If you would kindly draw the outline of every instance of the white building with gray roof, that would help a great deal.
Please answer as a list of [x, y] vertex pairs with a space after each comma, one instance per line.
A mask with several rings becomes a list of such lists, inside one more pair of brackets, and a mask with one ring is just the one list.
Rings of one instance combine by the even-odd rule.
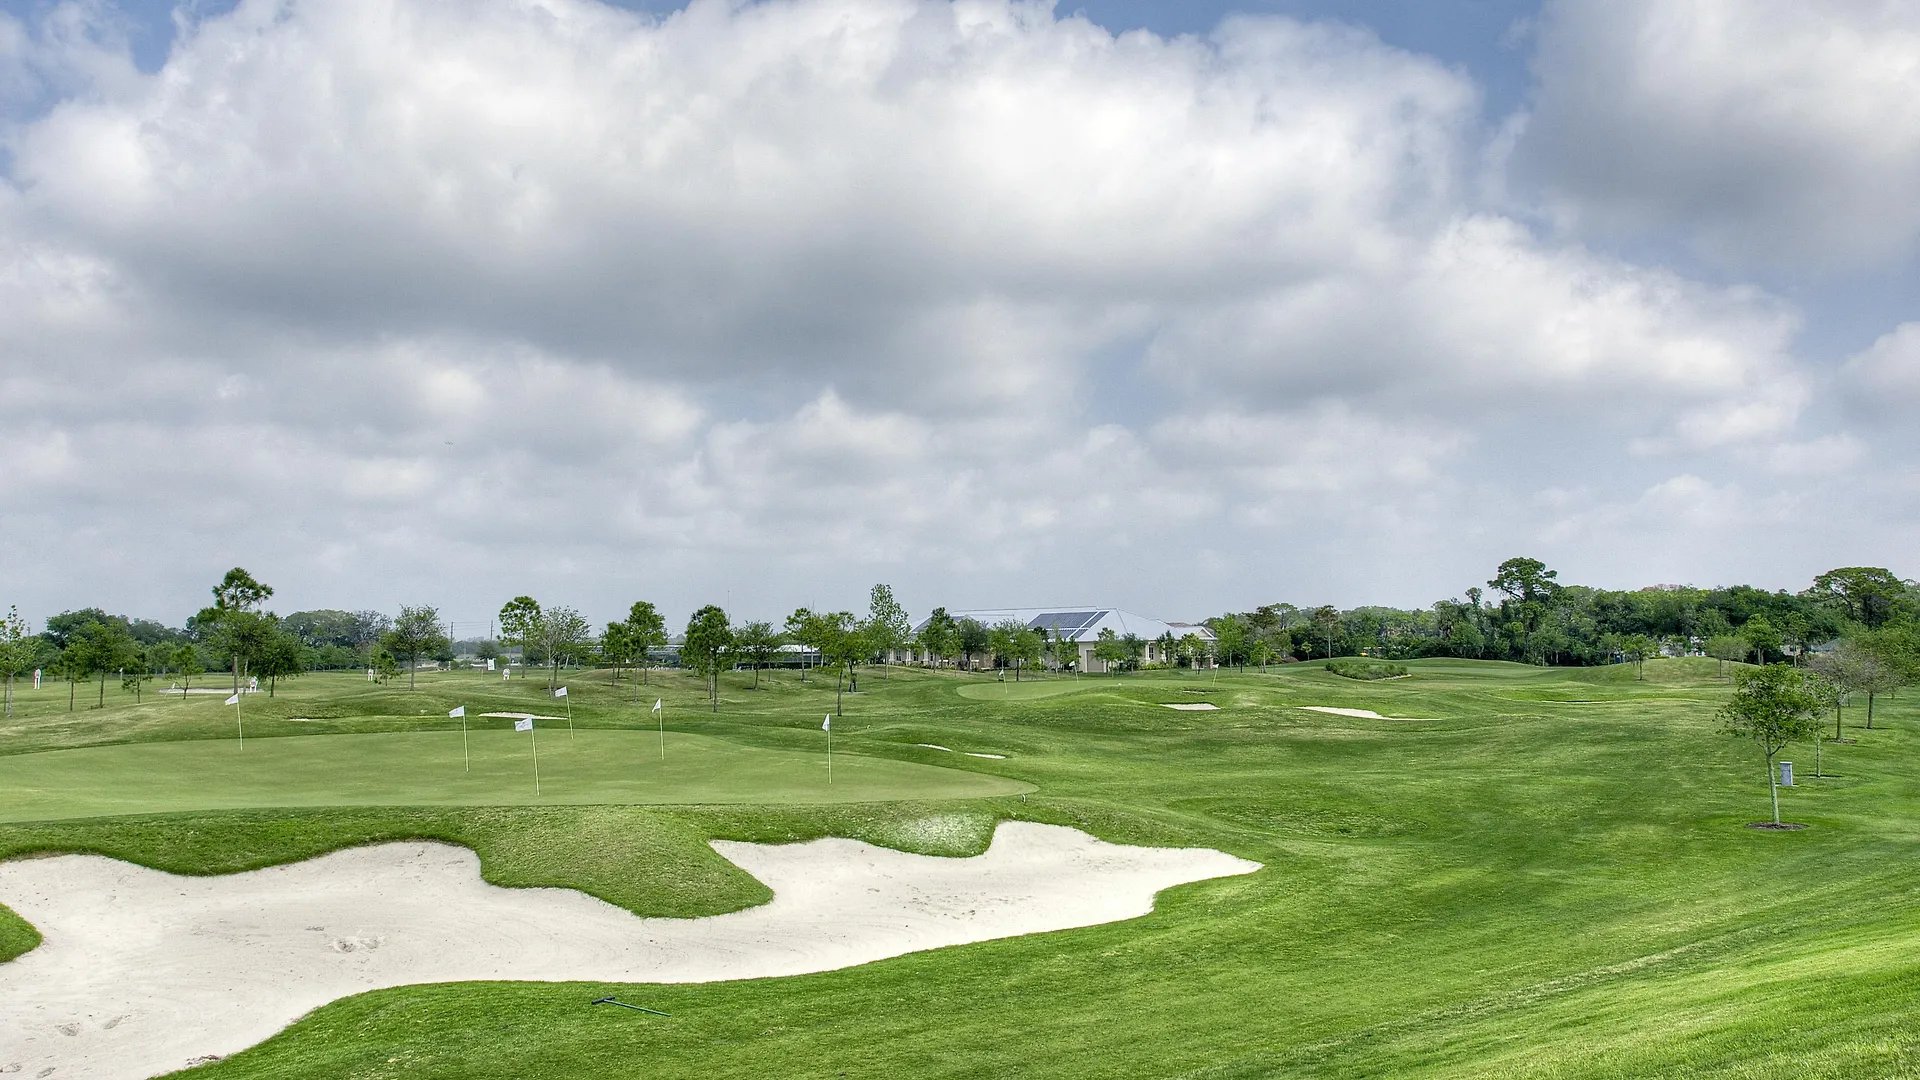
[[[1135, 637], [1146, 643], [1144, 662], [1154, 663], [1168, 661], [1162, 642], [1169, 634], [1175, 642], [1191, 634], [1210, 645], [1214, 640], [1214, 634], [1204, 625], [1179, 622], [1166, 622], [1119, 609], [1090, 606], [1062, 606], [1001, 609], [976, 609], [948, 611], [955, 623], [968, 618], [988, 627], [1011, 621], [1052, 637], [1056, 635], [1077, 645], [1079, 652], [1078, 670], [1091, 673], [1105, 672], [1106, 664], [1094, 657], [1093, 652], [1103, 630], [1111, 630], [1115, 638]], [[913, 627], [916, 635], [926, 626], [926, 618]]]

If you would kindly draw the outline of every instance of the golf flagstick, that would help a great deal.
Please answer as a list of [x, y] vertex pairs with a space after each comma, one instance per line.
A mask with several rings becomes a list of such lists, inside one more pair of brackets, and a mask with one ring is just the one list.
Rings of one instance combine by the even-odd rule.
[[534, 721], [530, 718], [515, 721], [515, 732], [524, 731], [529, 733], [536, 786], [536, 796], [541, 795], [537, 758], [537, 739], [534, 734]]
[[555, 691], [555, 697], [568, 698], [567, 707], [567, 717], [569, 728], [570, 743], [573, 738], [573, 725], [571, 715], [571, 705], [568, 696], [568, 687], [562, 686]]
[[651, 711], [656, 714], [659, 724], [659, 747], [661, 760], [664, 761], [664, 716], [661, 699], [657, 699], [655, 705]]
[[463, 757], [467, 772], [471, 772], [470, 756], [464, 706], [459, 706], [449, 712], [449, 717], [456, 717], [461, 720], [463, 737]]
[[831, 715], [829, 714], [823, 719], [823, 729], [827, 734], [827, 775], [828, 783], [831, 784], [832, 776], [832, 756]]
[[237, 690], [225, 703], [236, 707], [236, 722], [239, 745], [244, 747], [244, 729], [240, 705], [240, 695]]

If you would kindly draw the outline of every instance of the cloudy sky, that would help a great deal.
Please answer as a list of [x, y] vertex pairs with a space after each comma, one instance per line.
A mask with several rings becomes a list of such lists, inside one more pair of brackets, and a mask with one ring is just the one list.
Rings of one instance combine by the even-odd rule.
[[1002, 0], [806, 0], [601, 3], [597, 0], [4, 0], [0, 29], [0, 595], [33, 618], [92, 603], [177, 622], [237, 563], [276, 586], [278, 610], [432, 603], [471, 626], [519, 592], [609, 618], [647, 597], [678, 618], [707, 601], [755, 618], [806, 605], [861, 608], [871, 582], [891, 582], [909, 608], [1098, 602], [1185, 619], [1270, 602], [1422, 605], [1485, 580], [1501, 558], [1534, 554], [1586, 584], [1735, 583], [1797, 588], [1831, 565], [1884, 564], [1911, 576], [1920, 520], [1920, 0], [1204, 0], [1106, 0], [1075, 8]]

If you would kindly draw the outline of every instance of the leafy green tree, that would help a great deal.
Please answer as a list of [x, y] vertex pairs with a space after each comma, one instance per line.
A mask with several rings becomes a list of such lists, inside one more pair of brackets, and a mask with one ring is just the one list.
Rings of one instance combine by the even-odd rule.
[[754, 689], [758, 688], [761, 670], [775, 658], [784, 641], [783, 636], [766, 621], [753, 621], [742, 625], [736, 636], [735, 642], [738, 652], [751, 663], [754, 671]]
[[1732, 634], [1720, 634], [1707, 639], [1704, 650], [1709, 656], [1719, 661], [1717, 675], [1725, 678], [1725, 664], [1730, 661], [1737, 662], [1743, 660], [1750, 650], [1750, 646], [1746, 639]]
[[4, 716], [10, 718], [13, 714], [15, 681], [18, 676], [31, 669], [39, 658], [42, 647], [41, 639], [34, 634], [29, 623], [18, 614], [17, 607], [10, 606], [7, 614], [0, 622], [0, 675], [5, 677]]
[[937, 668], [939, 663], [954, 652], [957, 639], [957, 625], [944, 607], [934, 608], [919, 633], [918, 638], [920, 646], [932, 665]]
[[1844, 612], [1847, 619], [1871, 629], [1878, 629], [1912, 603], [1911, 588], [1888, 569], [1875, 567], [1845, 567], [1828, 571], [1816, 577], [1811, 588], [1804, 595], [1836, 606]]
[[1784, 643], [1781, 634], [1763, 614], [1756, 614], [1743, 625], [1740, 634], [1754, 655], [1755, 663], [1766, 664], [1770, 655], [1782, 655], [1781, 648]]
[[1096, 639], [1093, 650], [1093, 658], [1101, 662], [1107, 671], [1111, 672], [1125, 663], [1128, 655], [1126, 647], [1110, 627], [1101, 629]]
[[534, 651], [540, 648], [545, 638], [545, 618], [541, 605], [531, 597], [523, 595], [515, 598], [502, 607], [498, 616], [501, 638], [506, 644], [522, 649], [522, 666], [524, 679], [526, 665], [532, 661]]
[[1058, 671], [1063, 673], [1080, 662], [1078, 644], [1069, 637], [1065, 631], [1056, 627], [1052, 631], [1047, 643], [1047, 650], [1050, 660]]
[[990, 647], [990, 633], [985, 625], [969, 616], [958, 621], [956, 633], [957, 644], [967, 666], [971, 670], [974, 655], [984, 652]]
[[212, 644], [227, 655], [231, 665], [234, 693], [240, 691], [243, 670], [249, 661], [263, 649], [269, 639], [269, 628], [260, 610], [265, 601], [273, 595], [273, 589], [257, 580], [243, 568], [235, 567], [227, 572], [220, 583], [212, 587], [215, 604], [202, 610], [194, 617], [195, 629], [207, 635]]
[[1500, 605], [1502, 619], [1520, 639], [1522, 651], [1528, 661], [1534, 663], [1540, 656], [1534, 637], [1541, 627], [1561, 587], [1556, 583], [1557, 571], [1549, 570], [1541, 560], [1523, 557], [1505, 560], [1497, 569], [1495, 577], [1489, 580], [1488, 585], [1506, 597]]
[[104, 688], [108, 674], [121, 671], [138, 657], [137, 646], [123, 623], [111, 620], [88, 623], [73, 636], [67, 650], [73, 656], [72, 663], [80, 678], [98, 675], [99, 693], [96, 708], [104, 708]]
[[631, 606], [625, 622], [628, 628], [628, 635], [636, 660], [641, 669], [641, 683], [646, 683], [653, 650], [665, 647], [669, 640], [664, 618], [651, 602], [637, 601]]
[[1045, 641], [1038, 632], [1021, 624], [1010, 634], [1007, 641], [1008, 655], [1014, 664], [1016, 682], [1020, 681], [1025, 667], [1040, 661]]
[[409, 676], [409, 689], [415, 689], [415, 672], [419, 660], [445, 648], [449, 644], [447, 635], [443, 631], [438, 610], [429, 605], [403, 606], [391, 629], [381, 639], [382, 647], [405, 665]]
[[278, 679], [296, 677], [309, 669], [309, 651], [299, 637], [285, 628], [282, 624], [275, 623], [267, 641], [253, 665], [253, 674], [267, 679], [270, 698], [276, 696]]
[[616, 684], [621, 669], [633, 661], [635, 652], [630, 631], [624, 621], [612, 621], [607, 624], [600, 637], [599, 650], [601, 660], [609, 666], [611, 672], [610, 686]]
[[989, 648], [993, 657], [995, 667], [1001, 671], [1003, 679], [1005, 668], [1012, 662], [1013, 640], [1016, 634], [1025, 627], [1020, 622], [1009, 619], [997, 623], [989, 628]]
[[707, 605], [694, 612], [689, 621], [681, 649], [682, 661], [705, 679], [712, 711], [717, 712], [718, 690], [718, 675], [726, 664], [734, 643], [734, 635], [724, 610], [714, 605]]
[[1216, 655], [1223, 664], [1243, 667], [1248, 658], [1251, 641], [1250, 629], [1244, 619], [1232, 614], [1209, 620], [1209, 626], [1215, 634]]
[[1315, 638], [1324, 643], [1325, 657], [1332, 658], [1335, 654], [1335, 641], [1340, 635], [1342, 621], [1339, 611], [1330, 605], [1323, 605], [1313, 610], [1310, 618]]
[[850, 612], [837, 612], [816, 616], [816, 631], [820, 637], [820, 649], [823, 661], [833, 666], [839, 676], [836, 691], [836, 715], [843, 715], [844, 693], [853, 686], [854, 668], [867, 654], [868, 645], [859, 622]]
[[875, 653], [882, 654], [890, 661], [893, 653], [906, 645], [911, 632], [911, 623], [904, 609], [895, 599], [890, 586], [876, 583], [871, 589], [869, 614], [865, 624], [869, 644]]
[[[800, 607], [787, 617], [784, 624], [785, 635], [789, 640], [815, 652], [824, 661], [825, 628], [820, 616], [806, 607]], [[800, 681], [804, 684], [807, 679], [807, 664], [803, 656]]]
[[1780, 824], [1775, 758], [1789, 744], [1817, 736], [1820, 700], [1809, 688], [1802, 673], [1788, 665], [1776, 664], [1736, 672], [1734, 693], [1719, 712], [1725, 733], [1752, 739], [1764, 755], [1772, 804], [1772, 823]]
[[1644, 663], [1647, 659], [1658, 655], [1659, 645], [1652, 638], [1644, 634], [1632, 634], [1623, 639], [1620, 644], [1621, 650], [1627, 661], [1635, 665], [1637, 680], [1644, 680]]
[[548, 610], [542, 621], [543, 639], [542, 643], [549, 670], [549, 691], [558, 686], [558, 671], [561, 665], [574, 666], [586, 659], [591, 650], [591, 626], [580, 612], [570, 607], [558, 606]]

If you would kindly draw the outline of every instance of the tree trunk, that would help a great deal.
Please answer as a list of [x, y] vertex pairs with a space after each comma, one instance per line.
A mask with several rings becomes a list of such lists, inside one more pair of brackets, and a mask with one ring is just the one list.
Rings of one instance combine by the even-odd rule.
[[1865, 725], [1867, 730], [1872, 730], [1873, 726], [1873, 715], [1876, 692], [1869, 688], [1868, 695], [1867, 712]]
[[417, 657], [409, 658], [409, 690], [415, 689], [415, 674], [417, 666]]
[[75, 707], [75, 694], [76, 680], [70, 677], [69, 682], [70, 686], [69, 713], [73, 712]]
[[1841, 740], [1842, 736], [1841, 728], [1842, 722], [1842, 705], [1836, 700], [1835, 713], [1836, 717], [1835, 740], [1837, 742]]
[[100, 676], [97, 708], [104, 708], [104, 685], [107, 672], [103, 670]]
[[1778, 803], [1777, 778], [1773, 756], [1769, 755], [1767, 759], [1767, 765], [1773, 814], [1772, 821], [1776, 824], [1780, 823]]

